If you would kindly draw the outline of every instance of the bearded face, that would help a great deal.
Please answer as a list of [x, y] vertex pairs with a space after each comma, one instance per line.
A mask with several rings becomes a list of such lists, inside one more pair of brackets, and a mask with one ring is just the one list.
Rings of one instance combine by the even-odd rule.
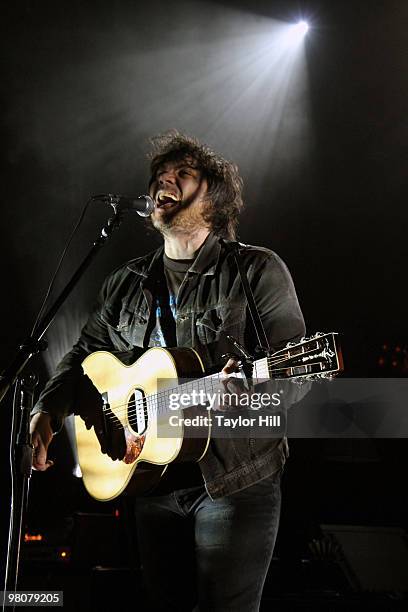
[[150, 188], [150, 195], [154, 199], [156, 206], [151, 218], [154, 227], [164, 235], [174, 232], [190, 232], [196, 230], [200, 227], [208, 227], [203, 218], [203, 212], [208, 203], [206, 199], [207, 189], [207, 182], [202, 173], [197, 167], [194, 160], [190, 158], [186, 158], [180, 161], [168, 162], [159, 167]]

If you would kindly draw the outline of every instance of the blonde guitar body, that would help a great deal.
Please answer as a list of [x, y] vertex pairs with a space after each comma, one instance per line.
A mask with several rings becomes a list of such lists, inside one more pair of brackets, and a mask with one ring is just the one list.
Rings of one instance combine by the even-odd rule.
[[[98, 439], [93, 428], [88, 430], [80, 416], [75, 416], [75, 430], [79, 461], [85, 487], [93, 498], [102, 501], [109, 501], [125, 491], [141, 495], [157, 484], [171, 461], [198, 461], [205, 453], [209, 443], [210, 431], [203, 431], [203, 437], [198, 439], [184, 439], [184, 424], [169, 428], [169, 422], [167, 406], [161, 406], [162, 391], [175, 386], [179, 378], [191, 377], [198, 378], [204, 371], [201, 359], [193, 349], [183, 348], [168, 349], [153, 348], [146, 351], [133, 365], [127, 366], [112, 354], [101, 351], [89, 355], [82, 364], [83, 369], [98, 390], [105, 402], [105, 419], [108, 427], [122, 428], [126, 438], [127, 450], [124, 459], [114, 461], [107, 455], [102, 453]], [[181, 410], [170, 413], [182, 417]]]

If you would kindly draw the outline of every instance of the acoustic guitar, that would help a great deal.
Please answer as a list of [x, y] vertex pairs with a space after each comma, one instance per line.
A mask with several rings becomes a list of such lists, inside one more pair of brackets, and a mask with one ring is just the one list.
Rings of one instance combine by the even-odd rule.
[[[170, 463], [174, 461], [200, 461], [206, 453], [211, 435], [211, 419], [202, 417], [199, 427], [186, 426], [198, 414], [194, 401], [199, 397], [209, 397], [219, 389], [223, 376], [220, 372], [205, 376], [203, 363], [197, 351], [190, 348], [149, 348], [133, 365], [125, 365], [113, 354], [103, 351], [92, 353], [84, 361], [82, 365], [84, 371], [102, 396], [104, 432], [108, 438], [115, 429], [121, 429], [126, 439], [126, 453], [123, 459], [114, 461], [107, 455], [102, 453], [98, 439], [93, 428], [87, 429], [81, 416], [75, 416], [75, 433], [80, 467], [85, 487], [92, 497], [101, 501], [111, 500], [124, 492], [142, 494], [153, 488], [158, 482]], [[320, 333], [296, 343], [292, 343], [271, 355], [253, 362], [253, 382], [273, 379], [302, 379], [331, 378], [343, 369], [341, 352], [336, 333]], [[174, 398], [184, 399], [181, 406], [175, 408]], [[243, 378], [242, 371], [231, 375]], [[208, 406], [200, 411], [208, 414]], [[191, 402], [185, 400], [189, 397], [193, 398]]]

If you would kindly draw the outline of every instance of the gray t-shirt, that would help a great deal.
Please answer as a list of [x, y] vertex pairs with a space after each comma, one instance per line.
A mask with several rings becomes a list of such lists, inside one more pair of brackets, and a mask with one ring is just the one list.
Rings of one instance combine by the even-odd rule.
[[150, 336], [149, 347], [159, 346], [166, 347], [177, 346], [175, 321], [177, 317], [177, 298], [178, 292], [186, 273], [193, 263], [194, 259], [184, 260], [178, 260], [170, 259], [165, 253], [163, 257], [164, 271], [164, 282], [159, 284], [160, 288], [155, 298], [156, 311], [155, 312], [156, 320]]
[[[178, 292], [186, 274], [194, 260], [175, 260], [168, 257], [165, 253], [163, 256], [164, 278], [156, 297], [156, 322], [150, 336], [149, 347], [157, 346], [170, 347], [177, 345], [176, 335], [177, 301]], [[151, 494], [155, 495], [168, 494], [175, 490], [203, 485], [203, 479], [198, 463], [170, 463], [158, 486]]]

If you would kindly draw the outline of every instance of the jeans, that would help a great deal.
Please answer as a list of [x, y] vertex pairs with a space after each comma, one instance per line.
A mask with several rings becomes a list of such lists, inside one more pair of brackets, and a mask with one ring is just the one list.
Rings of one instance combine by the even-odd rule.
[[280, 484], [280, 471], [247, 488], [225, 497], [212, 500], [202, 486], [178, 490], [168, 495], [138, 499], [136, 504], [137, 531], [144, 579], [152, 604], [150, 610], [172, 612], [257, 612], [259, 608], [264, 583], [272, 555], [278, 528], [281, 501]]

